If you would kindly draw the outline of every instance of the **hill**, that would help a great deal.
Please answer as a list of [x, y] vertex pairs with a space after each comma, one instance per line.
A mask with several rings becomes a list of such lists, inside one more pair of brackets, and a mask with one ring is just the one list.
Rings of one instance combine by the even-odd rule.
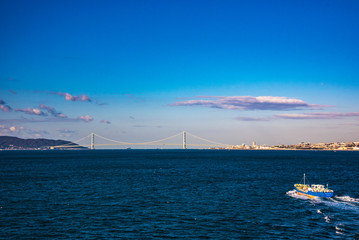
[[72, 142], [63, 140], [41, 139], [22, 139], [17, 137], [5, 136], [0, 136], [0, 149], [3, 150], [12, 150], [39, 149], [37, 150], [53, 149], [50, 147], [57, 146], [61, 146], [65, 145], [68, 146], [72, 146], [69, 148], [70, 147], [56, 148], [57, 149], [88, 149]]

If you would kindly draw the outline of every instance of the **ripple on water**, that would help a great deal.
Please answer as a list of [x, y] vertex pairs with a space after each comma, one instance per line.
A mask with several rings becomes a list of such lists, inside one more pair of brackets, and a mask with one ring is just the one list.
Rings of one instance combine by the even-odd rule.
[[[308, 172], [308, 176], [316, 177], [319, 182], [324, 180], [331, 184], [336, 192], [346, 192], [350, 189], [359, 189], [358, 182], [350, 179], [358, 179], [358, 155], [351, 153], [307, 152], [287, 151], [152, 151], [134, 150], [130, 151], [73, 151], [25, 152], [0, 152], [0, 175], [1, 179], [0, 200], [0, 238], [6, 239], [35, 238], [71, 239], [78, 238], [114, 238], [133, 239], [156, 238], [186, 238], [235, 239], [247, 238], [268, 239], [330, 238], [341, 237], [351, 239], [358, 234], [358, 194], [337, 196], [333, 200], [313, 199], [298, 195], [291, 189], [303, 172]], [[327, 174], [334, 169], [333, 174]]]

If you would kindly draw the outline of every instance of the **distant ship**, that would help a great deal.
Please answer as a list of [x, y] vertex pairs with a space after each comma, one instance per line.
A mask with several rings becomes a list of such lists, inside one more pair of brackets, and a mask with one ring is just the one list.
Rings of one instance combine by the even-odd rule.
[[329, 198], [333, 196], [335, 191], [328, 189], [328, 184], [326, 189], [325, 186], [320, 184], [315, 184], [309, 185], [305, 183], [305, 175], [304, 173], [303, 181], [304, 179], [304, 183], [302, 184], [294, 184], [295, 189], [297, 193], [297, 194], [306, 196], [310, 198], [318, 197]]

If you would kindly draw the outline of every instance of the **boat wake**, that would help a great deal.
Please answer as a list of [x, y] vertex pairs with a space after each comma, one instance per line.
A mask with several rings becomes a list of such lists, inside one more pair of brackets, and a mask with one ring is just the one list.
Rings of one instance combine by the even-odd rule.
[[337, 203], [342, 203], [351, 206], [358, 206], [359, 208], [359, 198], [353, 198], [349, 196], [337, 196], [330, 198], [322, 198], [318, 197], [310, 198], [304, 195], [300, 195], [295, 191], [297, 190], [291, 190], [286, 193], [286, 194], [291, 197], [301, 199], [312, 200], [321, 202], [325, 202], [329, 201]]
[[359, 213], [359, 203], [358, 199], [352, 198], [348, 196], [342, 196], [344, 197], [338, 196], [336, 196], [333, 198], [327, 200], [333, 203], [333, 206], [341, 208], [345, 210], [352, 210]]
[[310, 198], [306, 196], [297, 194], [296, 190], [292, 190], [285, 193], [289, 196], [298, 199], [306, 200], [311, 203], [311, 206], [314, 207], [315, 212], [320, 215], [324, 222], [332, 226], [335, 232], [338, 237], [347, 237], [353, 234], [353, 229], [357, 228], [359, 225], [358, 217], [359, 213], [359, 199], [348, 196], [337, 196], [330, 198], [319, 198], [321, 197]]
[[337, 209], [351, 211], [357, 213], [359, 213], [359, 199], [350, 197], [351, 196], [337, 196], [330, 198], [322, 198], [318, 197], [310, 198], [306, 196], [297, 194], [296, 190], [291, 190], [286, 193], [288, 196], [299, 199], [308, 200], [313, 203], [316, 204], [323, 204], [329, 207], [335, 208]]
[[335, 196], [334, 199], [344, 202], [348, 202], [357, 203], [359, 204], [359, 199], [350, 197], [351, 196]]
[[286, 194], [291, 197], [305, 200], [311, 199], [306, 196], [297, 194], [296, 190], [290, 190], [292, 191], [288, 191]]

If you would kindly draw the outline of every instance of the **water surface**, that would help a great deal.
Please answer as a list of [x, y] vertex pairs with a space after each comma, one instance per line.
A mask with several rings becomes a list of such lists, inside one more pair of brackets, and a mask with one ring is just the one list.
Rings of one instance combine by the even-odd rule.
[[[76, 238], [93, 239], [103, 238], [146, 239], [166, 239], [170, 238], [187, 239], [237, 239], [246, 237], [260, 239], [315, 239], [336, 238], [359, 239], [359, 152], [301, 151], [234, 151], [200, 150], [97, 150], [93, 151], [0, 151], [0, 238], [15, 239], [33, 238], [38, 239], [72, 239]], [[329, 200], [321, 199], [310, 200], [295, 194], [293, 184], [301, 180], [304, 172], [311, 183], [328, 184], [335, 192], [335, 197]]]

